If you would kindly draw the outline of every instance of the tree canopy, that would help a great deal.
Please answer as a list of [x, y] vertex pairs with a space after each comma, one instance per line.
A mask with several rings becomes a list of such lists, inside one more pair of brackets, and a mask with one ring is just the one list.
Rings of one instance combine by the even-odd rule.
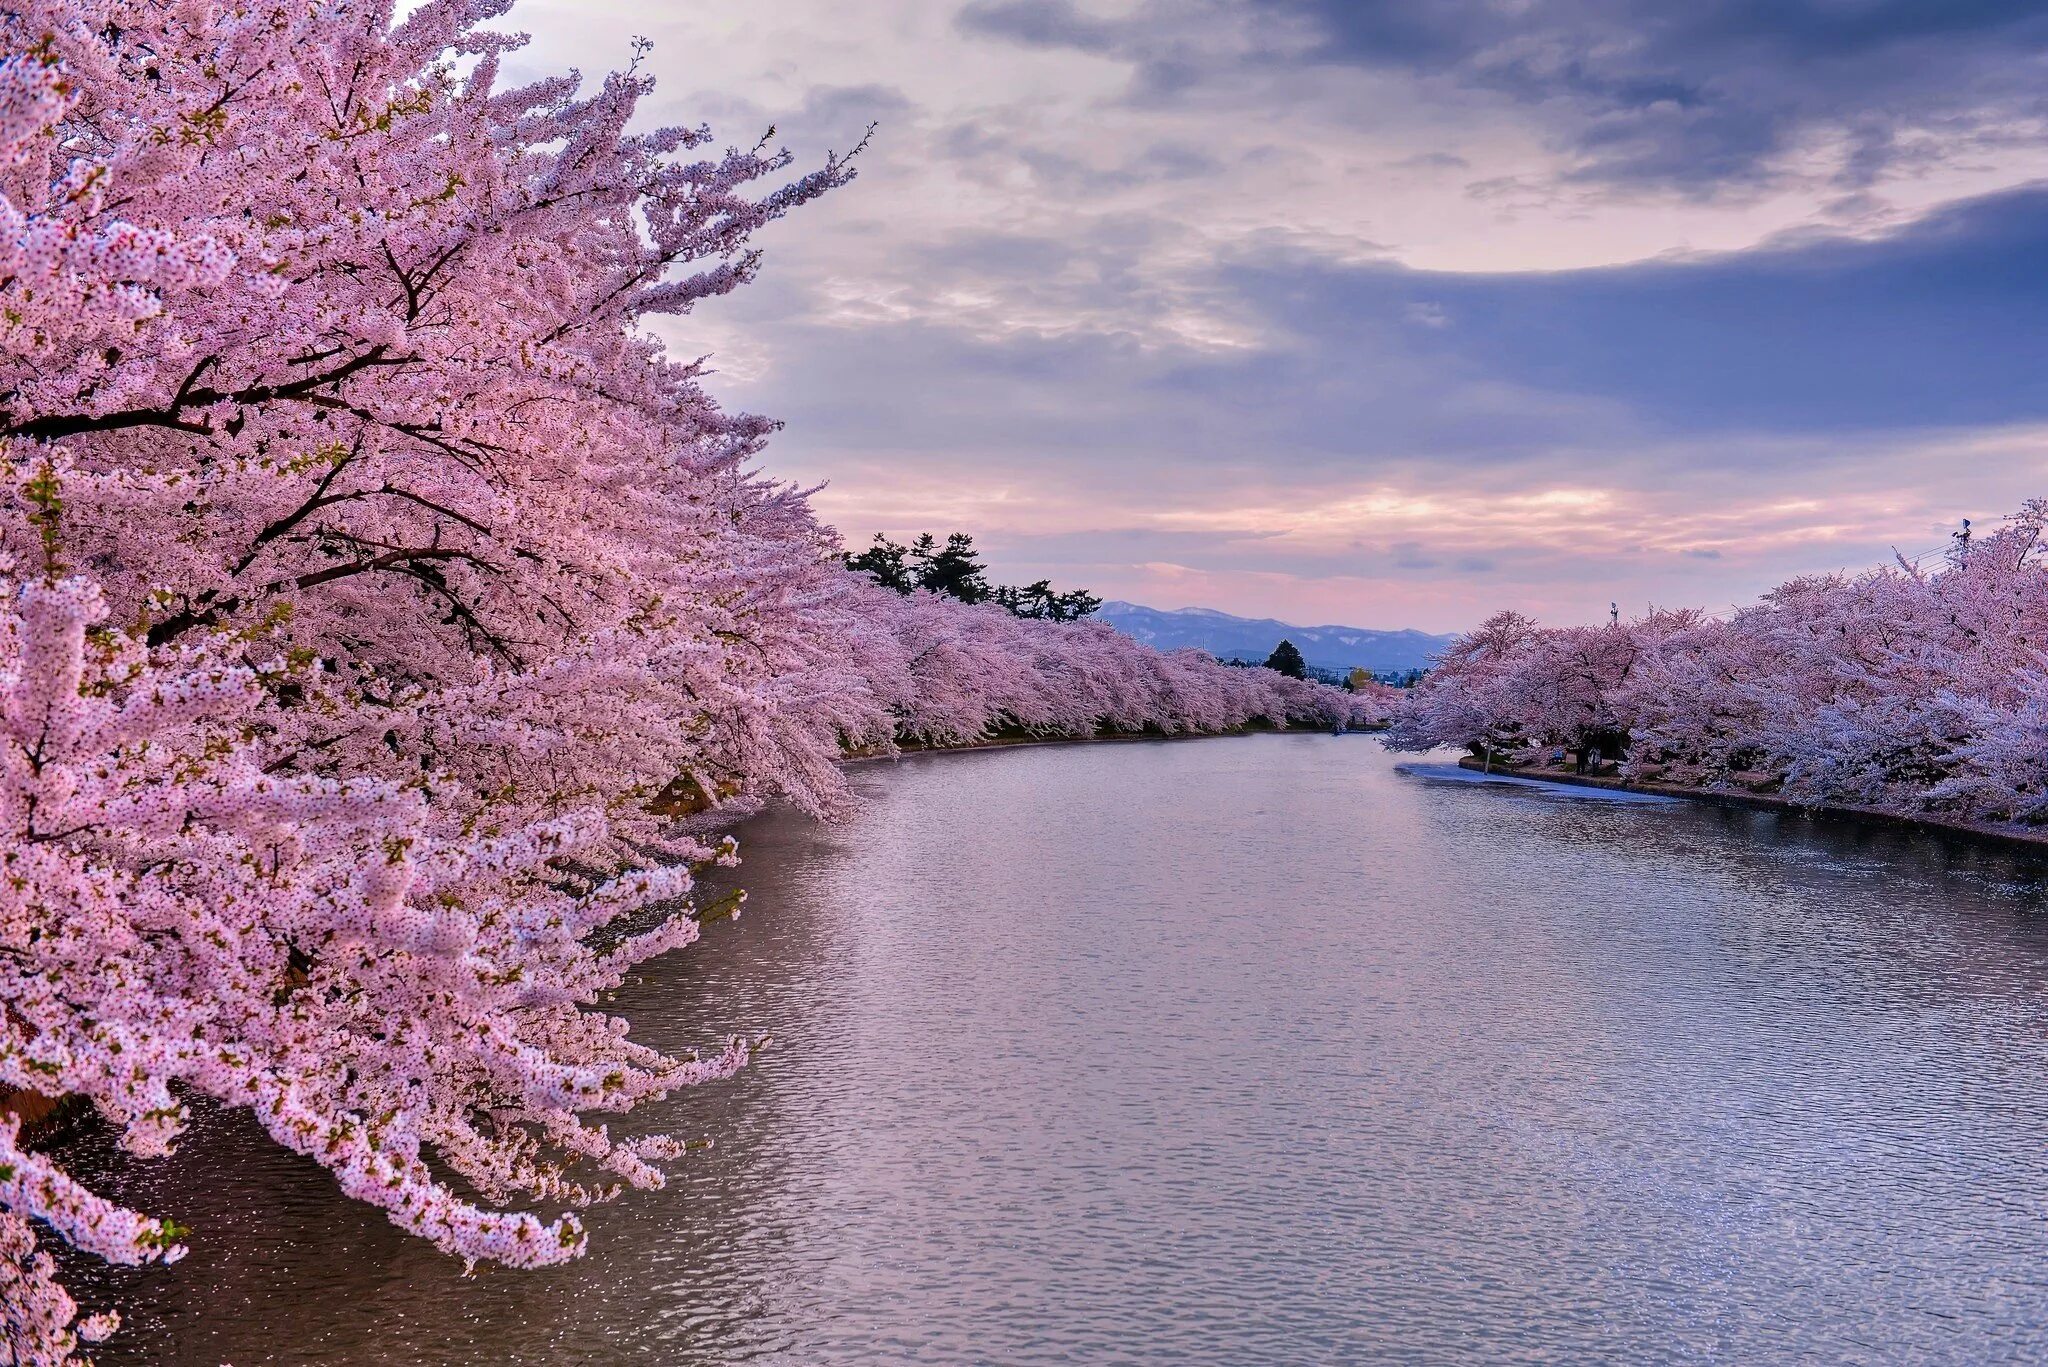
[[1546, 627], [1516, 612], [1501, 612], [1461, 637], [1399, 705], [1393, 735], [1403, 749], [1458, 745], [1513, 760], [1538, 759], [1558, 748], [1593, 749], [1623, 759], [1627, 776], [1779, 793], [1806, 802], [1850, 804], [1896, 812], [1931, 811], [1974, 822], [2048, 823], [2048, 762], [2041, 742], [2048, 698], [2040, 645], [2048, 639], [2048, 501], [2025, 503], [1990, 536], [1956, 538], [1942, 566], [1900, 562], [1863, 571], [1796, 577], [1724, 618], [1696, 609], [1658, 610], [1593, 626]]
[[[645, 960], [686, 947], [738, 902], [700, 896], [699, 875], [738, 856], [718, 826], [776, 799], [819, 812], [846, 806], [845, 751], [973, 740], [997, 725], [1071, 736], [1111, 729], [1224, 730], [1255, 718], [1341, 720], [1365, 706], [1350, 695], [1150, 650], [1098, 623], [1024, 620], [996, 604], [964, 537], [906, 547], [899, 562], [933, 592], [891, 592], [848, 570], [802, 490], [755, 472], [774, 421], [726, 411], [655, 333], [755, 277], [755, 232], [853, 178], [846, 157], [801, 173], [766, 143], [717, 151], [706, 128], [645, 126], [646, 73], [510, 79], [498, 0], [372, 0], [290, 5], [31, 0], [0, 9], [0, 742], [0, 1093], [79, 1097], [138, 1159], [172, 1151], [202, 1098], [242, 1111], [276, 1143], [327, 1168], [342, 1192], [456, 1258], [536, 1268], [583, 1253], [582, 1208], [662, 1183], [686, 1144], [611, 1117], [746, 1066], [746, 1039], [664, 1053], [603, 1006]], [[0, 1111], [0, 1363], [64, 1364], [113, 1321], [77, 1314], [46, 1241], [121, 1263], [177, 1260], [187, 1232], [87, 1189]]]
[[843, 555], [848, 568], [864, 573], [885, 587], [907, 594], [920, 589], [968, 603], [993, 602], [1019, 617], [1060, 622], [1074, 621], [1094, 613], [1103, 600], [1084, 590], [1055, 591], [1048, 580], [1039, 580], [1024, 586], [990, 585], [970, 534], [954, 532], [942, 544], [928, 531], [904, 546], [877, 532], [867, 549]]
[[1299, 650], [1291, 641], [1283, 639], [1275, 648], [1264, 663], [1264, 667], [1278, 672], [1292, 679], [1306, 679], [1308, 675], [1307, 665]]

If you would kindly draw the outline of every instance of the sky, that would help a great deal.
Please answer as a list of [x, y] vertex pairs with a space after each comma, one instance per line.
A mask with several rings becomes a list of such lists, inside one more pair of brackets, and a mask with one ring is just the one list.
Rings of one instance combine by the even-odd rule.
[[1072, 585], [1158, 607], [1204, 606], [1298, 622], [1458, 630], [1505, 606], [1568, 623], [1659, 605], [1728, 609], [1790, 576], [1936, 552], [1963, 516], [1986, 528], [2048, 483], [2048, 0], [695, 0], [522, 0], [507, 23], [534, 35], [514, 74], [578, 68], [591, 79], [630, 60], [633, 34], [652, 38], [650, 123], [708, 123], [724, 142], [750, 144], [772, 125], [805, 169], [877, 125], [856, 182], [768, 230], [760, 280], [661, 329], [678, 355], [710, 355], [724, 404], [784, 419], [766, 468], [822, 489], [818, 508], [855, 545], [877, 532], [971, 531], [999, 579]]

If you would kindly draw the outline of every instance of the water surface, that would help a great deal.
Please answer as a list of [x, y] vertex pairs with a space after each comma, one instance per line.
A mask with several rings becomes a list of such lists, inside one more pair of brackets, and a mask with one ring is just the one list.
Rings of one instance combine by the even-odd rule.
[[170, 1163], [111, 1164], [101, 1136], [73, 1140], [68, 1156], [119, 1194], [198, 1229], [181, 1266], [101, 1279], [131, 1307], [111, 1363], [930, 1363], [1279, 1364], [1501, 1360], [2026, 1362], [2048, 1357], [2048, 919], [2039, 864], [1909, 837], [1680, 804], [1590, 800], [1400, 768], [1369, 739], [1298, 735], [1228, 741], [1059, 747], [920, 757], [856, 770], [867, 809], [835, 828], [776, 814], [742, 827], [749, 915], [654, 972], [621, 1003], [645, 1039], [680, 1049], [736, 1031], [772, 1031], [776, 1043], [739, 1081], [697, 1091], [652, 1120], [718, 1141], [667, 1189], [592, 1214], [592, 1256], [569, 1269], [475, 1276], [334, 1196], [330, 1180], [233, 1117], [208, 1116]]

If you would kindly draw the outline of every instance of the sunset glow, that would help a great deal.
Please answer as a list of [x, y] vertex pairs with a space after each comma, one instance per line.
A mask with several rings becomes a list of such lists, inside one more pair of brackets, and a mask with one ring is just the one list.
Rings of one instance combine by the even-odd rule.
[[1961, 367], [1952, 339], [2029, 331], [2030, 286], [2004, 279], [2048, 245], [2048, 128], [2033, 105], [2042, 26], [2020, 17], [1941, 21], [1895, 13], [1740, 19], [1603, 2], [1557, 20], [1542, 8], [1364, 6], [1335, 0], [947, 3], [692, 5], [649, 18], [639, 6], [555, 1], [521, 7], [538, 53], [601, 70], [646, 30], [659, 111], [715, 120], [726, 135], [772, 124], [801, 154], [848, 146], [876, 122], [859, 189], [772, 233], [761, 287], [665, 326], [678, 352], [711, 352], [730, 400], [785, 419], [776, 468], [830, 485], [818, 503], [852, 540], [939, 525], [972, 529], [1005, 574], [1082, 580], [1114, 596], [1172, 598], [1175, 584], [1235, 610], [1451, 629], [1496, 604], [1581, 620], [1623, 601], [1735, 602], [1784, 577], [1938, 544], [1961, 516], [1991, 517], [2029, 494], [2048, 397], [2027, 366]]

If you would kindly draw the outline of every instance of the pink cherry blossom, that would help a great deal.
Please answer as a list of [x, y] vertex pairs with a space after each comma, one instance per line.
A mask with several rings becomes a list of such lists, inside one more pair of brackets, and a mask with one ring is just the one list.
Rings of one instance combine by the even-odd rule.
[[[277, 1142], [327, 1167], [343, 1191], [457, 1257], [531, 1267], [582, 1252], [581, 1207], [660, 1182], [686, 1145], [667, 1136], [614, 1140], [600, 1118], [742, 1069], [743, 1039], [675, 1058], [644, 1047], [598, 1005], [646, 959], [686, 947], [737, 902], [701, 899], [696, 875], [737, 855], [717, 828], [771, 800], [829, 813], [846, 807], [842, 757], [914, 742], [964, 744], [1006, 727], [1051, 737], [1377, 719], [1385, 700], [1147, 649], [1096, 623], [1052, 623], [881, 588], [849, 572], [803, 492], [756, 471], [774, 422], [718, 408], [698, 363], [671, 358], [646, 326], [747, 284], [761, 267], [757, 232], [855, 176], [851, 153], [799, 174], [768, 144], [717, 150], [705, 128], [639, 129], [644, 72], [508, 84], [498, 0], [342, 0], [329, 4], [26, 0], [0, 19], [0, 873], [0, 1087], [83, 1097], [145, 1159], [177, 1144], [193, 1096], [248, 1109]], [[54, 1236], [117, 1262], [178, 1257], [181, 1233], [95, 1197], [5, 1127], [0, 1134], [0, 1363], [60, 1363], [114, 1326], [104, 1314], [80, 1321], [37, 1240]]]
[[1782, 793], [1796, 800], [1936, 813], [1972, 821], [2039, 823], [2048, 812], [2048, 558], [2041, 543], [2048, 503], [2031, 502], [1991, 536], [1960, 545], [1937, 567], [1900, 563], [1857, 574], [1797, 578], [1723, 620], [1697, 612], [1662, 612], [1601, 627], [1549, 629], [1505, 613], [1460, 640], [1396, 713], [1393, 740], [1410, 749], [1452, 743], [1527, 759], [1556, 746], [1626, 745], [1626, 772], [1686, 784]]

